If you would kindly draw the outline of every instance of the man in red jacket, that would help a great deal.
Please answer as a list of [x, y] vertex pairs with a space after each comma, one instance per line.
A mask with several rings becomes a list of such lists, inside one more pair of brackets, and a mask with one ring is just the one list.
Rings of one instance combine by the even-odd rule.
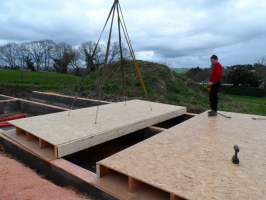
[[209, 95], [209, 99], [211, 111], [208, 112], [209, 117], [213, 116], [217, 116], [218, 104], [218, 95], [220, 88], [222, 76], [222, 65], [219, 63], [218, 58], [216, 55], [212, 55], [214, 56], [211, 56], [211, 63], [212, 65], [210, 77], [208, 85]]

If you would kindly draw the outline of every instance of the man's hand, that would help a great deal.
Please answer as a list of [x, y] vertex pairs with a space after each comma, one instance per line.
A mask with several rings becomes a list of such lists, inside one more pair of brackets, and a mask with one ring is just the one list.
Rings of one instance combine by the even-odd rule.
[[213, 84], [213, 82], [208, 82], [208, 87], [212, 86]]
[[213, 84], [213, 82], [208, 82], [208, 90], [209, 94], [211, 91], [211, 87]]

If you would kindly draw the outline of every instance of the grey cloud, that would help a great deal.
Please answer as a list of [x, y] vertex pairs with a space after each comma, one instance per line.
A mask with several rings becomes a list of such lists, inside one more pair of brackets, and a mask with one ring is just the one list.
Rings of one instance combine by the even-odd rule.
[[[216, 53], [222, 58], [222, 62], [227, 65], [242, 63], [254, 62], [260, 57], [266, 55], [265, 37], [266, 33], [266, 17], [265, 13], [266, 7], [266, 2], [262, 0], [194, 0], [188, 1], [182, 0], [178, 1], [174, 0], [145, 0], [141, 1], [123, 0], [121, 2], [132, 41], [141, 59], [147, 59], [170, 64], [177, 67], [190, 66], [209, 66], [208, 59], [210, 54]], [[51, 39], [57, 41], [65, 41], [75, 45], [88, 40], [94, 41], [97, 39], [111, 5], [111, 0], [56, 0], [52, 1], [42, 0], [9, 0], [0, 2], [0, 44], [12, 41], [23, 41], [43, 39]]]

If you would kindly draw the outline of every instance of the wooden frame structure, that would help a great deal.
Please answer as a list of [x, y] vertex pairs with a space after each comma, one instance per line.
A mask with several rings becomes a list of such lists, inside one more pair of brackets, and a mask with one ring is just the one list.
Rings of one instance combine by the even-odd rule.
[[[186, 108], [182, 107], [144, 101], [138, 100], [131, 100], [133, 101], [114, 103], [99, 106], [101, 110], [98, 123], [96, 125], [94, 122], [95, 113], [97, 108], [93, 107], [51, 114], [11, 121], [10, 123], [16, 127], [16, 132], [7, 132], [6, 135], [19, 143], [21, 143], [40, 155], [41, 157], [45, 156], [46, 159], [53, 159], [62, 157], [71, 154], [125, 135], [151, 126], [158, 123], [177, 117], [186, 113]], [[154, 109], [150, 110], [148, 104], [152, 104], [153, 108]], [[43, 152], [45, 149], [46, 153]]]
[[[207, 200], [214, 199], [225, 199], [229, 200], [240, 199], [266, 199], [266, 153], [265, 149], [266, 143], [266, 123], [262, 120], [253, 120], [253, 118], [258, 116], [233, 113], [223, 113], [232, 117], [230, 119], [219, 116], [216, 118], [208, 118], [206, 112], [177, 126], [167, 130], [145, 141], [101, 161], [97, 165], [97, 175], [100, 179], [105, 190], [115, 184], [119, 194], [124, 190], [130, 191], [137, 195], [142, 192], [147, 185], [151, 188], [145, 192], [152, 191], [143, 199], [155, 199], [153, 189], [161, 191], [161, 196], [156, 194], [156, 200], [175, 199]], [[232, 157], [234, 154], [234, 145], [239, 145], [240, 149], [240, 165], [236, 165], [232, 163]]]

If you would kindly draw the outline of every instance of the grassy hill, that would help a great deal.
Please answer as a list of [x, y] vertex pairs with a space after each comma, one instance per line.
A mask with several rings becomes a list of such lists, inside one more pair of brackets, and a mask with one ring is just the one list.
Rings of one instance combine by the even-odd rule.
[[[102, 91], [101, 99], [117, 101], [115, 100], [123, 100], [124, 92], [125, 91], [129, 99], [138, 98], [145, 98], [144, 93], [136, 77], [134, 66], [130, 63], [125, 64], [125, 90], [123, 90], [122, 76], [119, 64], [115, 64], [106, 66], [101, 73], [92, 73], [83, 77], [47, 72], [26, 72], [15, 70], [0, 70], [0, 93], [4, 93], [14, 95], [23, 91], [38, 90], [59, 92], [72, 95], [77, 95], [86, 97], [99, 98], [97, 91]], [[185, 106], [187, 106], [189, 111], [198, 113], [208, 109], [208, 94], [205, 88], [198, 85], [186, 78], [183, 74], [179, 74], [166, 66], [154, 63], [139, 61], [142, 69], [142, 73], [149, 92], [149, 100]], [[222, 110], [266, 115], [266, 110], [265, 99], [252, 99], [246, 98], [233, 96], [233, 97], [223, 94], [221, 94], [221, 103], [220, 107]]]
[[[182, 77], [166, 66], [154, 63], [140, 61], [143, 77], [149, 93], [149, 100], [181, 105], [188, 106], [191, 111], [198, 112], [202, 111], [207, 106], [207, 98], [205, 90]], [[112, 65], [108, 65], [102, 72], [101, 75], [95, 73], [91, 74], [84, 78], [81, 91], [89, 96], [95, 96], [95, 87], [96, 89], [99, 81], [102, 85], [103, 97], [105, 99], [113, 98], [121, 100], [123, 99], [123, 92], [124, 94], [120, 65], [116, 64]], [[134, 66], [130, 63], [125, 64], [125, 87], [126, 93], [129, 98], [144, 98], [144, 93], [138, 80], [136, 77]]]

